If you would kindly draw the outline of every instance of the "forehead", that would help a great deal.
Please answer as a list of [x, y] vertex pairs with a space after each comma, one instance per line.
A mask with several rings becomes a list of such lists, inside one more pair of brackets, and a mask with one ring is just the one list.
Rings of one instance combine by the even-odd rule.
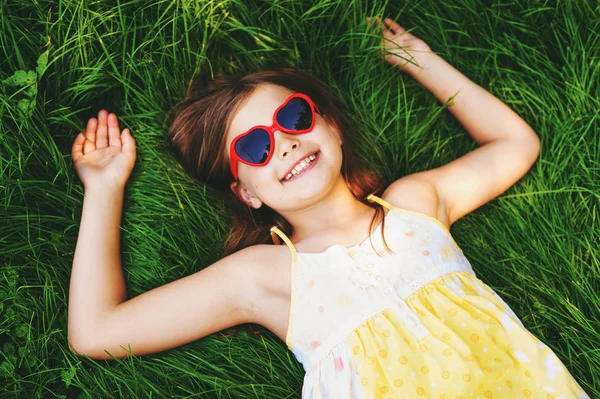
[[260, 125], [270, 126], [273, 121], [273, 113], [293, 92], [287, 88], [272, 84], [260, 84], [241, 104], [237, 111], [234, 115], [227, 135], [227, 148], [229, 148], [230, 143], [236, 136], [245, 132], [253, 126]]

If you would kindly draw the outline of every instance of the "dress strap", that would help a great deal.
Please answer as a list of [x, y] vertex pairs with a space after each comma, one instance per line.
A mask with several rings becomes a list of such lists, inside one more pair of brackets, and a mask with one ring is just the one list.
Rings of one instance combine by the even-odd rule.
[[295, 247], [290, 240], [283, 231], [282, 231], [276, 226], [272, 226], [270, 230], [271, 236], [273, 241], [275, 245], [280, 245], [281, 243], [282, 242], [278, 239], [281, 238], [285, 242], [294, 256], [295, 256], [297, 252]]
[[380, 204], [386, 208], [390, 210], [394, 208], [395, 207], [386, 201], [372, 194], [370, 194], [366, 199], [372, 202], [374, 201]]

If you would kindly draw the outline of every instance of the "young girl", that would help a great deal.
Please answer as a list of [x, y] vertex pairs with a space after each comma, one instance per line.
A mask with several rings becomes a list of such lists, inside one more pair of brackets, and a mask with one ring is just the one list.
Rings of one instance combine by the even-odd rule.
[[430, 51], [429, 46], [388, 18], [382, 23], [385, 60], [413, 77], [444, 103], [458, 91], [449, 109], [482, 147], [444, 166], [400, 178], [386, 188], [351, 152], [354, 128], [327, 86], [309, 74], [287, 68], [250, 74], [238, 81], [224, 77], [209, 81], [202, 77], [191, 83], [186, 100], [179, 104], [170, 130], [172, 146], [189, 175], [218, 189], [231, 189], [242, 211], [226, 244], [225, 257], [200, 272], [127, 300], [119, 256], [119, 226], [124, 187], [136, 160], [135, 141], [127, 128], [120, 132], [116, 116], [103, 110], [73, 142], [72, 158], [85, 189], [82, 223], [74, 260], [69, 302], [69, 342], [73, 351], [98, 359], [126, 356], [153, 353], [176, 347], [243, 322], [260, 324], [281, 338], [305, 368], [302, 398], [588, 398], [554, 353], [527, 331], [505, 302], [477, 277], [448, 230], [455, 221], [504, 192], [527, 172], [539, 154], [540, 142], [534, 131], [513, 111]]

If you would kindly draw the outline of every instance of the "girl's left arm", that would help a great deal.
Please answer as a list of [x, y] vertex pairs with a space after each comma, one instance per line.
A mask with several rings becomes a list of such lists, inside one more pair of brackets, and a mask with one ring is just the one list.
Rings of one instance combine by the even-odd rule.
[[[414, 174], [410, 177], [429, 184], [437, 193], [439, 204], [438, 210], [443, 213], [449, 225], [503, 193], [525, 175], [535, 162], [540, 152], [540, 139], [528, 124], [503, 102], [470, 80], [439, 56], [429, 51], [416, 51], [409, 54], [421, 68], [413, 64], [401, 63], [397, 57], [395, 63], [386, 60], [410, 75], [444, 103], [454, 95], [448, 109], [459, 121], [473, 138], [480, 144], [478, 148], [452, 162], [438, 168]], [[390, 20], [385, 21], [398, 35], [406, 32], [396, 23]], [[412, 47], [429, 47], [411, 34], [403, 34], [410, 35]], [[387, 33], [387, 38], [403, 46], [408, 43], [394, 38], [392, 33]], [[389, 188], [393, 191], [394, 182]]]
[[476, 209], [500, 195], [522, 178], [535, 162], [540, 152], [540, 139], [528, 124], [503, 102], [470, 80], [440, 57], [434, 54], [430, 54], [423, 69], [413, 72], [412, 76], [443, 103], [456, 93], [448, 109], [459, 121], [481, 147], [441, 167], [421, 173], [419, 177], [426, 180], [434, 186], [437, 192], [440, 206], [445, 212], [449, 225], [470, 212]]

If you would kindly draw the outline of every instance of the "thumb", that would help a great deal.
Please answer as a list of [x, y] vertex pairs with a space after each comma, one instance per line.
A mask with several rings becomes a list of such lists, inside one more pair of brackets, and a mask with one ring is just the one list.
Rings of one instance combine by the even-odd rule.
[[121, 136], [122, 141], [122, 145], [124, 152], [129, 153], [135, 153], [136, 148], [136, 144], [135, 140], [132, 136], [130, 130], [127, 128], [123, 130], [122, 138]]

